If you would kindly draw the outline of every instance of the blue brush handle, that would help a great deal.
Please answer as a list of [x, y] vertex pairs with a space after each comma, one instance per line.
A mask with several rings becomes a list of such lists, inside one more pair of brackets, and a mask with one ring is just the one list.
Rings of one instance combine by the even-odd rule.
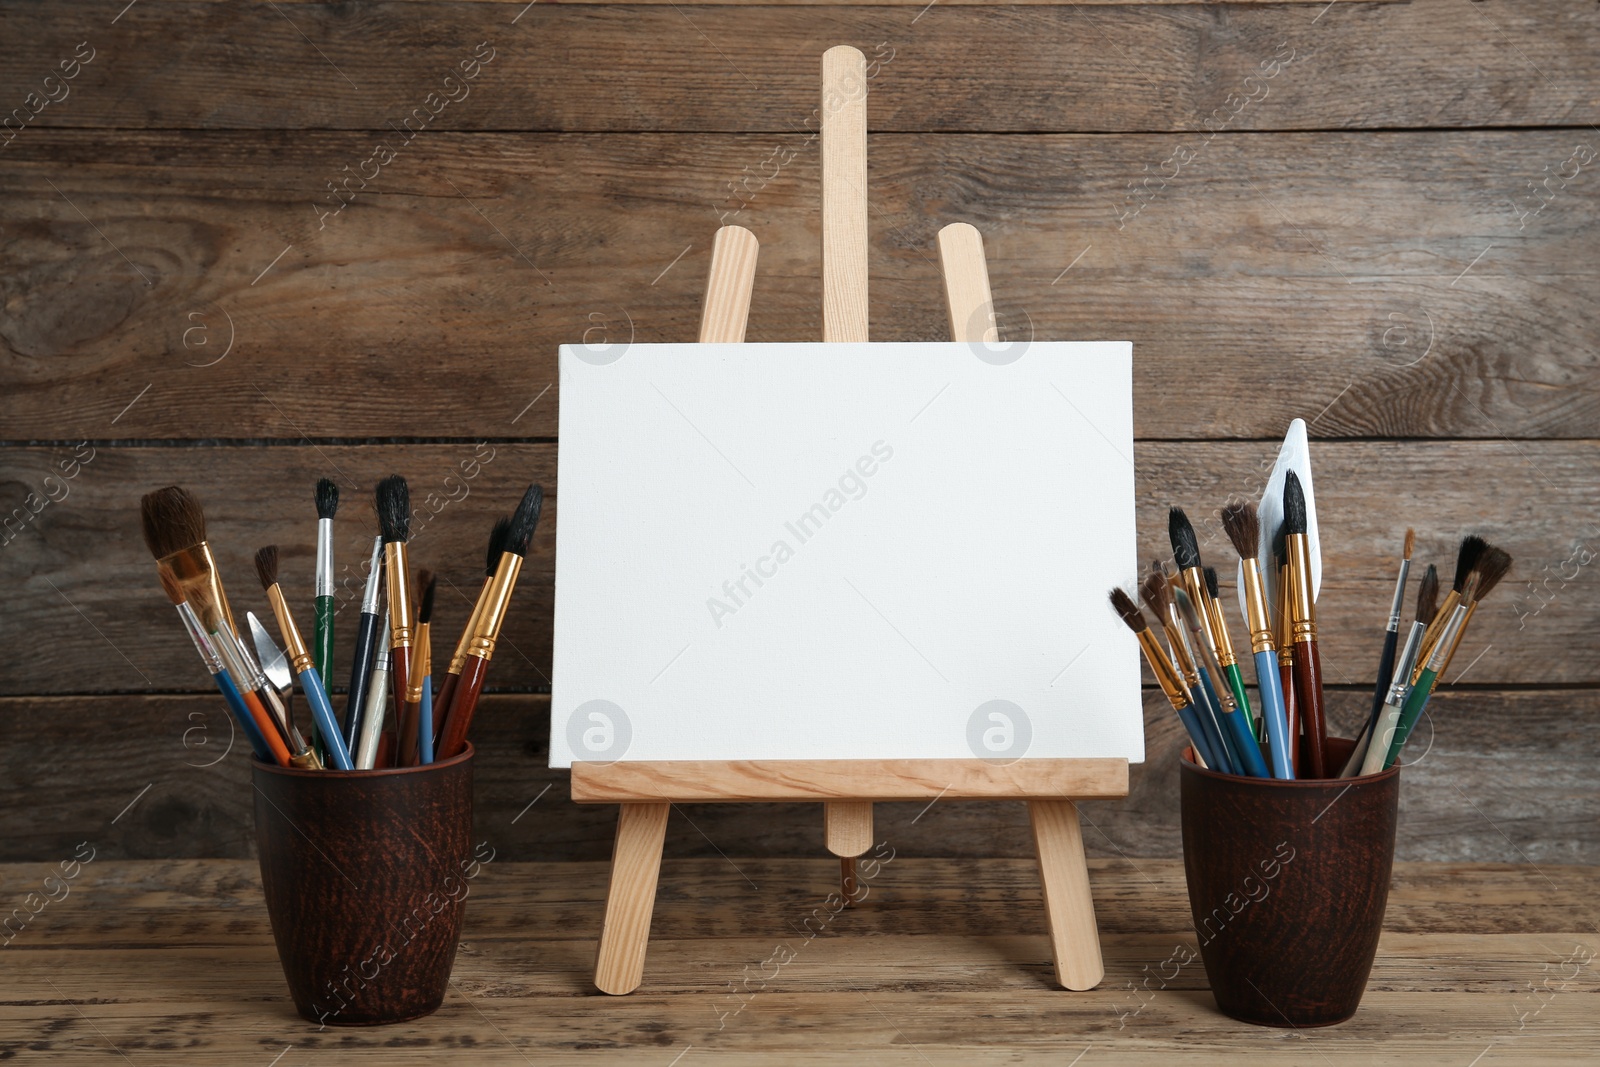
[[347, 746], [341, 734], [321, 679], [313, 665], [298, 675], [302, 690], [311, 708], [313, 718], [337, 769], [346, 771], [354, 769]]
[[275, 762], [272, 752], [265, 739], [256, 725], [255, 721], [227, 670], [223, 669], [213, 675], [214, 681], [247, 738], [257, 758], [265, 762]]
[[1271, 777], [1249, 722], [1242, 712], [1236, 710], [1231, 712], [1224, 711], [1222, 717], [1229, 732], [1229, 739], [1233, 742], [1235, 754], [1239, 761], [1241, 775], [1262, 778]]
[[351, 680], [348, 689], [343, 735], [347, 753], [357, 748], [362, 716], [376, 652], [376, 633], [379, 623], [379, 614], [362, 611], [360, 615], [352, 660]]
[[432, 728], [433, 710], [433, 700], [431, 675], [423, 677], [421, 689], [421, 699], [418, 720], [418, 765], [431, 764], [434, 760]]
[[1202, 685], [1196, 685], [1190, 688], [1191, 705], [1199, 722], [1214, 760], [1208, 760], [1209, 768], [1221, 773], [1234, 774], [1235, 772], [1227, 747], [1224, 743], [1220, 725], [1216, 720], [1216, 715]]
[[1221, 743], [1227, 755], [1227, 761], [1231, 767], [1228, 773], [1242, 776], [1246, 773], [1242, 756], [1236, 749], [1232, 733], [1226, 724], [1226, 716], [1209, 672], [1204, 666], [1197, 667], [1202, 690], [1206, 698], [1214, 720]]
[[1216, 770], [1215, 756], [1210, 747], [1198, 713], [1193, 703], [1176, 710], [1195, 750], [1208, 768]]
[[1262, 714], [1267, 733], [1272, 766], [1272, 777], [1290, 781], [1295, 778], [1290, 756], [1287, 720], [1281, 684], [1281, 676], [1275, 652], [1269, 650], [1254, 654]]

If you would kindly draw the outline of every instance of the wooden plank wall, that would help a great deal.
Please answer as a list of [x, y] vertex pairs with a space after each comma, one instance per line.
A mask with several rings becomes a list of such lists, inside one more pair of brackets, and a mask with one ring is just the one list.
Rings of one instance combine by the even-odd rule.
[[[444, 576], [443, 626], [459, 626], [489, 523], [534, 479], [551, 494], [481, 728], [480, 822], [518, 858], [603, 858], [611, 813], [567, 803], [565, 776], [545, 770], [556, 450], [555, 349], [563, 341], [692, 339], [715, 226], [750, 226], [763, 242], [750, 340], [812, 340], [819, 335], [816, 111], [818, 56], [835, 42], [860, 46], [871, 64], [872, 334], [880, 340], [944, 339], [933, 234], [953, 220], [982, 228], [1006, 335], [1134, 341], [1142, 556], [1160, 553], [1167, 504], [1207, 514], [1233, 493], [1253, 495], [1290, 417], [1312, 424], [1325, 543], [1324, 654], [1341, 723], [1358, 714], [1403, 528], [1418, 528], [1420, 559], [1446, 565], [1467, 529], [1504, 544], [1519, 558], [1513, 577], [1481, 613], [1436, 710], [1427, 758], [1404, 777], [1403, 859], [1600, 863], [1600, 602], [1594, 597], [1600, 425], [1596, 243], [1600, 173], [1600, 9], [1556, 0], [1185, 4], [694, 4], [6, 2], [0, 2], [0, 190], [0, 585], [7, 597], [0, 661], [0, 859], [55, 859], [86, 835], [127, 856], [246, 856], [252, 849], [244, 763], [226, 748], [226, 722], [156, 586], [137, 529], [137, 496], [176, 480], [200, 493], [238, 601], [253, 607], [248, 555], [276, 539], [290, 584], [310, 581], [313, 480], [325, 473], [343, 486], [339, 558], [355, 568], [374, 526], [365, 499], [378, 476], [404, 471], [429, 510], [413, 554]], [[1174, 722], [1149, 700], [1149, 754], [1127, 802], [1088, 805], [1090, 846], [1102, 855], [1177, 856]], [[675, 815], [672, 854], [819, 854], [818, 812], [741, 806]], [[882, 830], [915, 853], [1027, 855], [1020, 807], [950, 803], [927, 815], [887, 807]]]

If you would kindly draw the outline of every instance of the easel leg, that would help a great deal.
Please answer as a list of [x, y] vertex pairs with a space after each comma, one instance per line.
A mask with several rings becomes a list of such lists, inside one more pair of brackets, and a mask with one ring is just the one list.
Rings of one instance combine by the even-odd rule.
[[1103, 979], [1104, 970], [1077, 809], [1073, 801], [1061, 799], [1029, 800], [1029, 809], [1057, 978], [1062, 987], [1075, 990], [1090, 990]]
[[842, 858], [852, 858], [865, 853], [872, 845], [873, 828], [872, 821], [873, 815], [871, 802], [846, 801], [825, 802], [825, 845], [831, 853]]
[[597, 988], [606, 993], [620, 995], [634, 991], [641, 982], [670, 806], [665, 803], [623, 803], [619, 813], [604, 921], [598, 945], [594, 982]]

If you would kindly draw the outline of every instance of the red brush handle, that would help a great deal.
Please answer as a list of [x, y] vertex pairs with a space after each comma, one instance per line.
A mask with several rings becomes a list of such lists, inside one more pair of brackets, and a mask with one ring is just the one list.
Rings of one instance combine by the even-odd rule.
[[1296, 643], [1294, 662], [1295, 688], [1297, 692], [1297, 699], [1304, 722], [1310, 778], [1327, 778], [1325, 750], [1326, 746], [1326, 724], [1323, 705], [1323, 688], [1317, 644], [1313, 641]]
[[395, 765], [403, 767], [416, 766], [418, 761], [417, 736], [417, 724], [420, 713], [420, 704], [407, 701], [401, 709], [397, 738], [398, 751]]
[[432, 726], [435, 743], [435, 758], [437, 759], [437, 743], [459, 680], [459, 675], [455, 673], [447, 673], [433, 701], [433, 719]]
[[391, 649], [391, 658], [390, 677], [396, 710], [401, 709], [405, 706], [413, 650], [412, 646], [396, 646]]
[[1299, 777], [1300, 723], [1299, 705], [1296, 698], [1293, 665], [1279, 662], [1280, 678], [1284, 702], [1289, 763], [1296, 776]]
[[467, 736], [486, 674], [488, 660], [468, 654], [460, 680], [455, 690], [442, 735], [436, 750], [436, 761], [454, 757], [464, 750]]

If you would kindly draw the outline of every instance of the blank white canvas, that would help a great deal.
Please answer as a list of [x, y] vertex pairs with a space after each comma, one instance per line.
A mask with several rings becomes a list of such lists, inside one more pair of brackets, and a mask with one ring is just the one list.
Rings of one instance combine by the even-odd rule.
[[1004, 350], [958, 343], [563, 346], [560, 353], [560, 420], [551, 766], [574, 761], [899, 758], [1144, 757], [1137, 644], [1106, 603], [1109, 588], [1136, 579], [1130, 343], [1034, 343]]

